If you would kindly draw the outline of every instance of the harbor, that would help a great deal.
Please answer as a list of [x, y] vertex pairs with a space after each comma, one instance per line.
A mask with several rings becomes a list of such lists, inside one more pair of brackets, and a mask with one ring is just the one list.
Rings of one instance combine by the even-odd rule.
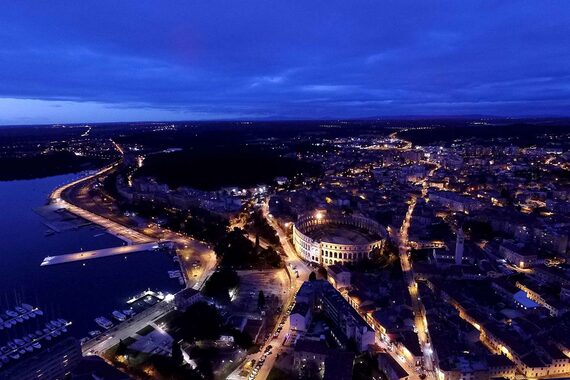
[[[114, 321], [110, 313], [114, 310], [122, 311], [131, 307], [125, 304], [126, 300], [146, 289], [174, 293], [180, 289], [179, 281], [169, 278], [168, 271], [179, 269], [179, 265], [173, 261], [170, 255], [150, 251], [141, 251], [134, 254], [108, 256], [103, 260], [83, 260], [62, 265], [39, 266], [45, 256], [54, 256], [71, 252], [77, 253], [123, 246], [124, 241], [108, 233], [105, 229], [92, 224], [84, 225], [79, 218], [74, 224], [76, 228], [61, 228], [60, 232], [46, 234], [45, 219], [35, 210], [45, 203], [46, 195], [59, 185], [72, 181], [78, 175], [66, 175], [25, 181], [0, 182], [0, 195], [4, 201], [4, 213], [11, 216], [0, 220], [0, 238], [4, 244], [0, 256], [2, 263], [0, 270], [0, 289], [14, 289], [20, 302], [4, 299], [12, 297], [12, 293], [0, 294], [0, 312], [26, 301], [54, 317], [62, 316], [73, 323], [68, 328], [72, 336], [81, 337], [98, 328], [93, 319], [104, 314]], [[0, 332], [6, 334], [15, 331], [13, 327]], [[65, 218], [66, 212], [54, 214]], [[148, 305], [142, 301], [141, 309]]]

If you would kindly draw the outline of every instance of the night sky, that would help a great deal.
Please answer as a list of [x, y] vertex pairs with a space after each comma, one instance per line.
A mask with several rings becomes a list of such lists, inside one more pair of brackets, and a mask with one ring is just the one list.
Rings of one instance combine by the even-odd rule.
[[570, 115], [570, 1], [405, 1], [231, 0], [137, 1], [102, 0], [92, 1], [0, 0], [0, 124], [19, 124], [151, 120], [321, 118], [348, 118], [414, 115], [497, 115], [501, 116]]

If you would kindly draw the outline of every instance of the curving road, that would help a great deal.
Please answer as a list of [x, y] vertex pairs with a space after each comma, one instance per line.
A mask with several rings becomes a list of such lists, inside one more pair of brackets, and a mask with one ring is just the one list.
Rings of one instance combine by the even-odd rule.
[[125, 241], [129, 244], [142, 244], [156, 241], [156, 240], [132, 229], [115, 222], [109, 219], [77, 206], [63, 199], [63, 193], [77, 185], [94, 179], [109, 172], [117, 167], [120, 162], [116, 162], [92, 174], [64, 185], [54, 190], [49, 197], [50, 203], [66, 210], [80, 217], [104, 228], [109, 233]]

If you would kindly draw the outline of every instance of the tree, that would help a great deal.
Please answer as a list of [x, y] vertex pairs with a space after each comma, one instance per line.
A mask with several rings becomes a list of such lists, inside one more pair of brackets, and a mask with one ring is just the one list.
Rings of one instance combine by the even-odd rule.
[[316, 278], [316, 274], [315, 272], [311, 272], [309, 276], [309, 281], [314, 281], [318, 278]]
[[301, 368], [300, 371], [299, 378], [303, 380], [315, 380], [320, 378], [319, 374], [320, 370], [318, 365], [316, 361], [312, 360], [307, 360]]
[[172, 360], [175, 365], [181, 365], [183, 362], [183, 355], [179, 342], [173, 339], [171, 352], [172, 358]]
[[223, 322], [216, 308], [204, 302], [199, 302], [192, 305], [184, 312], [175, 316], [171, 323], [172, 326], [179, 326], [176, 337], [188, 342], [194, 342], [198, 340], [213, 339], [217, 339], [221, 334]]
[[126, 345], [122, 339], [121, 338], [118, 344], [116, 352], [116, 356], [120, 356], [125, 355], [127, 350], [127, 346]]
[[380, 260], [383, 254], [382, 250], [380, 248], [376, 247], [370, 251], [369, 256], [372, 261], [376, 261], [376, 262]]
[[203, 293], [207, 296], [211, 297], [223, 302], [229, 302], [230, 300], [229, 290], [236, 288], [239, 284], [239, 277], [236, 271], [226, 268], [222, 268], [211, 275], [205, 284]]
[[264, 292], [261, 290], [260, 289], [258, 296], [258, 308], [261, 309], [265, 306], [266, 302]]

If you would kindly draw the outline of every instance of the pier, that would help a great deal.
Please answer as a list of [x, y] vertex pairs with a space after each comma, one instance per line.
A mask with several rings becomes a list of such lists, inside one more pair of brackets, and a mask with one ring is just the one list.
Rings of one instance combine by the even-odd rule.
[[136, 244], [89, 251], [85, 251], [55, 256], [48, 256], [42, 261], [41, 266], [55, 265], [80, 261], [101, 258], [129, 254], [144, 251], [156, 250], [164, 246], [164, 242], [158, 243], [157, 241], [152, 243]]
[[127, 301], [127, 304], [131, 304], [136, 302], [139, 300], [144, 298], [148, 296], [151, 296], [161, 301], [165, 299], [165, 295], [161, 292], [156, 292], [149, 289], [148, 289], [134, 296]]
[[[4, 329], [5, 328], [11, 328], [11, 326], [15, 325], [18, 323], [24, 323], [18, 320], [23, 319], [36, 318], [36, 316], [41, 314], [36, 313], [40, 310], [36, 307], [35, 306], [32, 310], [28, 311], [25, 313], [20, 314], [16, 317], [8, 317], [8, 319], [2, 320], [2, 318], [0, 318], [0, 330]], [[43, 316], [43, 311], [42, 314]]]

